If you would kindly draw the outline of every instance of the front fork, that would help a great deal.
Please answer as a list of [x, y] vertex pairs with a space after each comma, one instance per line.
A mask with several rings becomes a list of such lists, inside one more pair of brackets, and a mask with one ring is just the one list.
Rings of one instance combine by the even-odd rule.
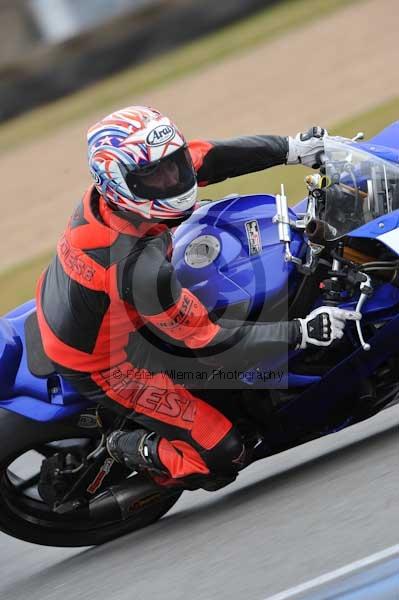
[[[359, 285], [360, 295], [355, 310], [362, 314], [362, 309], [367, 299], [371, 297], [374, 291], [371, 283], [371, 279], [365, 272], [349, 270], [350, 271], [344, 271], [341, 266], [343, 261], [349, 263], [343, 258], [344, 248], [344, 243], [340, 241], [333, 259], [332, 268], [329, 273], [331, 277], [323, 282], [324, 294], [324, 303], [329, 306], [339, 306], [342, 302], [342, 298], [341, 294], [343, 290], [342, 281], [349, 281], [354, 286]], [[356, 328], [360, 344], [364, 351], [370, 351], [371, 345], [365, 342], [361, 326], [361, 320], [356, 320]]]

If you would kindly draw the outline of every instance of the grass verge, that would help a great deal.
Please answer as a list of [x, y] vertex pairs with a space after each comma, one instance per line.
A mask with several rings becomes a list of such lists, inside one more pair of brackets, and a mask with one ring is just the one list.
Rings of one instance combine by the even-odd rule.
[[0, 280], [1, 289], [0, 300], [0, 315], [5, 313], [20, 304], [28, 300], [34, 296], [37, 281], [41, 273], [50, 262], [53, 252], [48, 252], [31, 260], [9, 269], [0, 274]]
[[55, 128], [61, 127], [90, 113], [95, 109], [109, 112], [117, 103], [128, 104], [132, 102], [132, 98], [150, 89], [188, 74], [221, 60], [227, 56], [242, 52], [258, 44], [266, 42], [290, 30], [309, 23], [352, 3], [365, 0], [287, 0], [275, 6], [267, 8], [250, 17], [157, 58], [138, 66], [132, 67], [65, 98], [34, 110], [27, 114], [0, 125], [0, 152], [4, 152], [22, 143], [26, 144], [30, 140], [44, 135]]
[[[244, 194], [265, 191], [276, 193], [279, 189], [280, 183], [284, 182], [288, 197], [294, 202], [298, 201], [305, 193], [303, 177], [309, 170], [303, 167], [291, 167], [283, 166], [229, 180], [201, 190], [201, 197], [216, 199], [233, 192]], [[0, 315], [33, 296], [36, 282], [41, 272], [51, 258], [52, 252], [49, 252], [34, 259], [6, 271], [0, 275]], [[399, 119], [399, 98], [396, 98], [367, 112], [355, 116], [330, 128], [331, 133], [351, 137], [360, 130], [365, 132], [366, 138], [370, 138], [390, 123]]]

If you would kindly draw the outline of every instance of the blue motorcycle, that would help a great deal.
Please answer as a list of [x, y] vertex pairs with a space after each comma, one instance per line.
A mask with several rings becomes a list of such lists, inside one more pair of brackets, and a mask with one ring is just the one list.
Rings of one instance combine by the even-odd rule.
[[[260, 364], [247, 366], [233, 372], [221, 368], [207, 369], [205, 381], [193, 383], [195, 390], [228, 416], [242, 432], [253, 462], [337, 431], [368, 418], [396, 402], [399, 389], [399, 120], [365, 143], [360, 133], [353, 139], [327, 137], [321, 169], [305, 178], [306, 198], [290, 209], [283, 187], [277, 195], [230, 196], [204, 205], [174, 231], [173, 263], [182, 285], [192, 290], [215, 316], [234, 322], [286, 320], [305, 316], [320, 305], [338, 306], [362, 312], [362, 320], [347, 323], [344, 337], [328, 348], [297, 349], [266, 357]], [[44, 354], [37, 323], [34, 300], [28, 302], [0, 318], [0, 529], [10, 535], [34, 543], [58, 546], [87, 546], [101, 543], [155, 522], [173, 506], [183, 491], [162, 488], [144, 473], [130, 471], [110, 458], [104, 446], [108, 432], [123, 425], [121, 419], [81, 397], [55, 370]], [[197, 378], [204, 372], [199, 365]]]

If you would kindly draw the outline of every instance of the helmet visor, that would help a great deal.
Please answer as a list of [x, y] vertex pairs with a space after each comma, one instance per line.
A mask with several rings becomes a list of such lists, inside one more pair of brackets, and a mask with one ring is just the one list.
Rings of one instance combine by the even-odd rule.
[[136, 197], [144, 199], [168, 199], [185, 193], [195, 185], [196, 181], [196, 177], [191, 158], [187, 147], [182, 147], [175, 152], [138, 170], [129, 172], [126, 176], [126, 183], [130, 190]]

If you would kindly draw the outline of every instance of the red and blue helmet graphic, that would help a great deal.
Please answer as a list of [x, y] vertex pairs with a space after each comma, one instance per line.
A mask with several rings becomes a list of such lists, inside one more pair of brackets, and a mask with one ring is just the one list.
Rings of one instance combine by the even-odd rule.
[[[172, 121], [155, 109], [141, 106], [131, 106], [108, 115], [88, 130], [88, 155], [89, 167], [98, 191], [110, 205], [123, 211], [130, 211], [146, 219], [177, 219], [191, 212], [196, 201], [197, 189], [195, 174], [184, 137]], [[159, 187], [139, 185], [145, 180], [152, 181], [157, 178], [157, 172], [162, 183], [162, 168], [174, 166], [175, 161], [181, 171], [175, 170], [179, 179], [178, 185], [173, 186], [158, 193]], [[143, 190], [149, 191], [144, 198]]]

